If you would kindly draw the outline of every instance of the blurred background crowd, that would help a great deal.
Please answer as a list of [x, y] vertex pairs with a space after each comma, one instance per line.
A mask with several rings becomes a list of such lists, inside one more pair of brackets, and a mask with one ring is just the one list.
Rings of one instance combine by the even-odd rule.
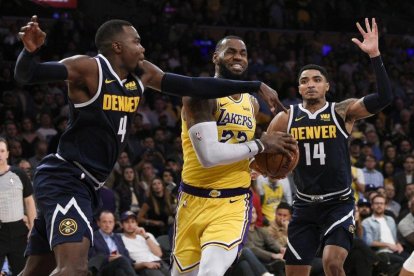
[[[25, 24], [32, 14], [37, 14], [42, 28], [48, 35], [46, 45], [39, 52], [40, 61], [58, 60], [77, 54], [97, 55], [93, 36], [100, 23], [109, 18], [123, 18], [133, 23], [141, 36], [146, 58], [167, 72], [173, 72], [191, 76], [213, 76], [214, 68], [210, 61], [217, 41], [225, 35], [237, 35], [243, 38], [247, 46], [249, 57], [248, 80], [260, 80], [275, 88], [286, 106], [301, 102], [297, 87], [298, 69], [305, 64], [314, 63], [326, 67], [329, 73], [330, 90], [328, 100], [338, 101], [353, 97], [361, 97], [376, 91], [375, 80], [368, 56], [360, 52], [350, 40], [356, 34], [355, 22], [367, 17], [376, 17], [380, 30], [380, 48], [383, 60], [388, 72], [395, 97], [393, 103], [379, 114], [357, 122], [350, 138], [350, 157], [352, 162], [357, 209], [364, 209], [357, 221], [369, 217], [372, 212], [376, 212], [371, 200], [380, 193], [385, 199], [385, 214], [391, 217], [397, 225], [395, 243], [401, 243], [406, 254], [414, 250], [414, 203], [410, 204], [414, 189], [414, 32], [414, 4], [409, 1], [311, 0], [268, 0], [264, 1], [226, 0], [157, 1], [145, 0], [78, 0], [78, 9], [59, 9], [22, 0], [0, 1], [0, 136], [7, 138], [10, 154], [8, 159], [9, 165], [18, 166], [31, 178], [37, 165], [46, 154], [56, 152], [59, 137], [67, 124], [68, 109], [65, 83], [23, 86], [14, 81], [13, 72], [15, 61], [22, 47], [17, 35], [19, 28]], [[113, 215], [114, 222], [129, 219], [125, 212], [130, 211], [137, 215], [137, 222], [156, 237], [167, 235], [173, 221], [174, 207], [183, 161], [181, 142], [181, 99], [154, 93], [148, 89], [139, 107], [125, 152], [121, 154], [110, 178], [101, 192], [104, 205], [102, 210], [109, 210]], [[259, 250], [255, 239], [249, 241], [248, 246], [269, 271], [281, 274], [278, 261], [287, 241], [280, 238], [284, 225], [277, 210], [280, 202], [285, 202], [281, 206], [290, 215], [290, 205], [295, 192], [292, 176], [280, 181], [268, 179], [253, 173], [252, 183], [258, 200], [255, 205], [258, 217], [254, 227], [266, 229], [266, 237], [274, 245]], [[261, 106], [256, 136], [260, 136], [273, 116], [259, 98]], [[395, 263], [389, 258], [371, 262], [373, 274], [389, 269]], [[371, 247], [364, 231], [355, 236], [378, 256], [377, 248]], [[347, 262], [347, 275], [368, 275], [357, 271], [351, 260]], [[161, 243], [164, 253], [168, 255], [168, 245]], [[399, 270], [397, 265], [387, 273], [392, 274]], [[409, 228], [404, 223], [407, 216], [411, 219]], [[120, 224], [115, 223], [113, 231], [120, 231]], [[284, 192], [266, 194], [277, 189]], [[378, 263], [385, 263], [384, 267], [378, 267]], [[313, 273], [318, 273], [318, 263]]]

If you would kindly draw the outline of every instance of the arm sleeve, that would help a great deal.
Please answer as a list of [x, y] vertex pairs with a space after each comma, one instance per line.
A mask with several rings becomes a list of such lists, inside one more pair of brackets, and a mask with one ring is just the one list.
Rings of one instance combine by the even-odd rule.
[[212, 121], [208, 122], [204, 122], [193, 125], [188, 132], [194, 149], [198, 159], [202, 166], [207, 168], [219, 165], [224, 165], [251, 158], [259, 152], [259, 147], [255, 141], [251, 141], [243, 143], [237, 144], [222, 143], [218, 141], [218, 132], [216, 123]]
[[241, 92], [250, 93], [258, 92], [260, 88], [261, 82], [259, 81], [239, 81], [208, 77], [189, 77], [170, 73], [166, 73], [163, 77], [161, 85], [161, 91], [165, 93], [177, 96], [188, 96], [209, 99], [218, 98], [228, 96]]
[[391, 103], [393, 99], [393, 95], [389, 79], [380, 55], [377, 57], [371, 59], [371, 60], [375, 74], [377, 83], [378, 93], [368, 95], [364, 97], [363, 101], [368, 112], [372, 114], [377, 113], [383, 109]]
[[66, 67], [64, 64], [57, 62], [50, 62], [40, 63], [35, 61], [35, 54], [31, 53], [24, 49], [23, 49], [17, 59], [14, 74], [15, 79], [20, 83], [25, 84], [40, 83], [66, 80], [68, 77], [68, 72]]

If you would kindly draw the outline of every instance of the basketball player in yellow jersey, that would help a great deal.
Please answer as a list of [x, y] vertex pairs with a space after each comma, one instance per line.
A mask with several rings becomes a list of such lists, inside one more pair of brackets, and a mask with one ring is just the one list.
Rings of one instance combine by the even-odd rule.
[[[262, 151], [287, 153], [294, 150], [296, 142], [289, 134], [280, 132], [265, 134], [259, 139], [253, 140], [256, 125], [255, 116], [259, 108], [257, 100], [248, 94], [240, 93], [228, 97], [209, 100], [208, 104], [196, 98], [183, 98], [182, 135], [184, 158], [184, 164], [175, 224], [173, 242], [173, 262], [172, 275], [223, 275], [235, 260], [249, 226], [250, 204], [251, 196], [249, 190], [250, 183], [249, 158]], [[240, 37], [228, 36], [218, 42], [213, 58], [215, 66], [215, 78], [239, 79], [243, 77], [248, 65], [246, 46]]]

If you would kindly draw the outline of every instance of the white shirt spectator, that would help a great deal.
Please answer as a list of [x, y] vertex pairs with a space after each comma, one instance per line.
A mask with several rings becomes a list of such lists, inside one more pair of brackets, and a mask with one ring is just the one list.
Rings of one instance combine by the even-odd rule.
[[[122, 239], [128, 252], [129, 252], [131, 259], [138, 263], [147, 262], [151, 262], [160, 261], [161, 259], [157, 256], [152, 253], [151, 250], [147, 244], [145, 238], [140, 235], [136, 235], [136, 238], [134, 239], [129, 238], [122, 234]], [[156, 240], [152, 234], [147, 232], [147, 234], [153, 242], [159, 245], [159, 244]]]

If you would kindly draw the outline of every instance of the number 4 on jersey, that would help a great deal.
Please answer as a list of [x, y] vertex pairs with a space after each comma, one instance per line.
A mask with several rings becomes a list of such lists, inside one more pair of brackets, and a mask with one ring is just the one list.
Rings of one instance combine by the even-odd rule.
[[118, 133], [117, 134], [122, 136], [121, 139], [121, 143], [123, 142], [125, 137], [127, 124], [127, 117], [126, 115], [120, 119], [119, 128]]
[[[325, 161], [326, 155], [324, 151], [324, 143], [322, 142], [320, 142], [313, 145], [313, 154], [312, 158], [315, 159], [319, 159], [320, 161], [320, 165], [325, 165]], [[310, 166], [311, 164], [311, 147], [310, 143], [304, 143], [306, 158], [306, 165]]]

